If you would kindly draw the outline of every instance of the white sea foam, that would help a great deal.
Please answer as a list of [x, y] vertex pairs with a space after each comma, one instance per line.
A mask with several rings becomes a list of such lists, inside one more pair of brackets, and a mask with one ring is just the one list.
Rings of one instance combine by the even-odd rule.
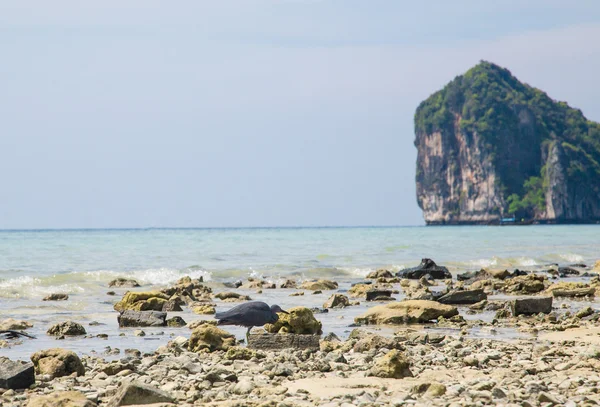
[[64, 293], [69, 294], [82, 293], [86, 289], [77, 284], [67, 283], [58, 284], [53, 282], [51, 278], [40, 279], [29, 276], [20, 276], [15, 278], [0, 281], [0, 297], [9, 298], [39, 298], [54, 293]]
[[499, 261], [500, 260], [496, 257], [491, 257], [493, 258], [485, 259], [479, 259], [470, 261], [469, 264], [470, 266], [474, 266], [479, 268], [483, 268], [494, 267], [498, 265]]
[[584, 257], [576, 254], [571, 253], [568, 253], [564, 254], [560, 254], [559, 256], [566, 261], [572, 263], [583, 263], [584, 261]]
[[530, 267], [539, 265], [539, 263], [535, 260], [531, 258], [521, 257], [520, 258], [516, 258], [514, 261], [514, 265], [517, 266], [526, 267]]

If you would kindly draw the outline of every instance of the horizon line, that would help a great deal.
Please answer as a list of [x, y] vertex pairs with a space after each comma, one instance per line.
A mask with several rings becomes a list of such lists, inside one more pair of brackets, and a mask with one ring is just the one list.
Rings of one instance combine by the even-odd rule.
[[0, 228], [0, 232], [32, 232], [55, 231], [108, 231], [112, 230], [117, 231], [137, 230], [141, 231], [152, 230], [200, 230], [255, 229], [331, 229], [372, 228], [392, 228], [415, 227], [427, 226], [424, 224], [420, 225], [340, 225], [310, 226], [211, 226], [204, 227], [200, 226], [182, 227], [173, 226], [155, 227], [85, 227], [63, 228]]

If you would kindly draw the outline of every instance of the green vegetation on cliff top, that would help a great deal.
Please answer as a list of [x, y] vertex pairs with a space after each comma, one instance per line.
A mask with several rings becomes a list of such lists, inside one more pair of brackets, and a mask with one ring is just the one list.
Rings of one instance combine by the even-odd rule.
[[457, 77], [441, 90], [433, 94], [418, 106], [415, 116], [415, 129], [417, 133], [427, 133], [440, 132], [445, 135], [454, 134], [456, 122], [461, 132], [468, 137], [477, 134], [482, 144], [480, 148], [488, 152], [496, 169], [507, 206], [504, 212], [532, 215], [543, 211], [545, 204], [544, 194], [548, 186], [543, 160], [556, 142], [565, 156], [567, 182], [593, 189], [596, 193], [600, 192], [600, 124], [587, 120], [579, 109], [572, 108], [564, 102], [554, 101], [544, 92], [521, 82], [507, 70], [489, 62], [483, 61], [462, 75]]

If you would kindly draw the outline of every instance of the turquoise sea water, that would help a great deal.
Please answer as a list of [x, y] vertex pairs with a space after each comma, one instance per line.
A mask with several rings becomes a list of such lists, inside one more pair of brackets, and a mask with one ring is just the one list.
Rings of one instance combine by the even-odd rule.
[[[104, 346], [131, 347], [151, 351], [174, 335], [190, 335], [187, 328], [161, 329], [144, 338], [135, 337], [130, 330], [118, 328], [113, 303], [118, 301], [127, 289], [115, 289], [116, 296], [107, 295], [109, 281], [117, 277], [133, 277], [143, 285], [137, 290], [148, 290], [163, 287], [186, 275], [204, 278], [215, 292], [228, 290], [220, 283], [254, 276], [277, 282], [288, 276], [299, 280], [322, 277], [338, 281], [342, 293], [370, 271], [382, 267], [395, 270], [418, 265], [422, 257], [428, 257], [449, 268], [454, 274], [483, 267], [534, 270], [544, 269], [550, 264], [566, 265], [576, 263], [594, 264], [600, 257], [600, 225], [545, 225], [538, 226], [489, 227], [485, 226], [360, 228], [290, 228], [210, 229], [84, 230], [0, 231], [0, 320], [11, 317], [31, 321], [35, 326], [30, 331], [39, 338], [9, 349], [0, 349], [0, 354], [27, 359], [32, 352], [43, 347], [60, 346], [86, 353], [102, 350]], [[278, 289], [261, 292], [237, 290], [255, 299], [290, 307], [300, 305], [320, 308], [332, 292], [314, 295], [307, 291], [303, 297], [290, 297], [292, 291]], [[84, 324], [89, 334], [107, 333], [110, 339], [68, 339], [58, 344], [44, 333], [53, 322], [72, 319]], [[347, 334], [354, 317], [371, 305], [364, 303], [359, 306], [317, 315], [327, 332]], [[42, 297], [53, 292], [68, 293], [69, 301], [43, 302]], [[211, 316], [197, 316], [186, 309], [181, 315], [187, 322]], [[216, 300], [218, 311], [235, 305]], [[245, 329], [230, 327], [241, 338]], [[101, 322], [99, 326], [89, 326], [92, 321]], [[395, 297], [403, 298], [402, 292]]]
[[369, 271], [381, 267], [396, 269], [417, 265], [422, 257], [429, 257], [455, 271], [475, 270], [482, 267], [533, 268], [550, 264], [593, 263], [600, 258], [600, 225], [557, 226], [486, 227], [482, 226], [361, 228], [263, 228], [241, 229], [176, 229], [0, 231], [0, 298], [35, 298], [52, 291], [60, 290], [75, 294], [106, 287], [106, 283], [117, 276], [131, 276], [147, 284], [167, 284], [184, 275], [201, 276], [210, 281], [232, 280], [259, 275], [274, 279], [291, 275], [301, 278], [327, 277], [332, 278], [361, 278]]

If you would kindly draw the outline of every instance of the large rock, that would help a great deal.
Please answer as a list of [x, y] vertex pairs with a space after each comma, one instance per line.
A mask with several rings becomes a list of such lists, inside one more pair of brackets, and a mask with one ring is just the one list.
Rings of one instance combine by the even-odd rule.
[[48, 335], [57, 336], [74, 336], [85, 335], [86, 331], [84, 327], [80, 324], [73, 321], [64, 321], [66, 322], [61, 322], [54, 325], [49, 328], [47, 332]]
[[486, 61], [482, 61], [463, 75], [457, 76], [443, 88], [419, 104], [414, 117], [417, 153], [416, 184], [417, 201], [427, 224], [476, 224], [501, 223], [503, 214], [514, 211], [514, 224], [527, 224], [534, 220], [553, 223], [594, 223], [600, 220], [600, 195], [598, 165], [600, 161], [599, 124], [587, 119], [580, 110], [550, 98], [545, 92], [521, 82], [506, 69]]
[[407, 301], [393, 302], [388, 304], [376, 306], [371, 308], [363, 315], [355, 318], [355, 322], [366, 324], [389, 324], [420, 323], [427, 322], [438, 319], [440, 317], [449, 318], [459, 314], [456, 307], [439, 303], [434, 301], [422, 300], [405, 300]]
[[252, 349], [269, 350], [296, 349], [307, 349], [318, 350], [319, 348], [320, 335], [290, 334], [281, 335], [279, 334], [266, 334], [253, 334], [249, 335], [248, 347]]
[[524, 315], [529, 315], [543, 313], [547, 314], [551, 312], [553, 299], [552, 297], [529, 297], [527, 298], [522, 298], [516, 299], [510, 302], [510, 306], [513, 316]]
[[333, 290], [338, 288], [338, 283], [333, 281], [327, 280], [323, 280], [311, 281], [306, 281], [301, 284], [300, 288], [313, 291], [320, 290]]
[[413, 377], [408, 360], [406, 358], [400, 351], [394, 349], [390, 351], [385, 355], [376, 360], [374, 366], [369, 370], [369, 375], [382, 378], [393, 378], [398, 379], [406, 377]]
[[350, 303], [349, 298], [342, 294], [334, 294], [324, 303], [323, 308], [327, 309], [330, 308], [343, 308], [350, 305]]
[[124, 383], [118, 390], [111, 400], [107, 403], [106, 407], [116, 407], [134, 405], [143, 405], [161, 403], [174, 403], [177, 401], [166, 392], [144, 384], [136, 382], [131, 382], [129, 383]]
[[0, 322], [0, 330], [22, 330], [27, 329], [33, 327], [33, 324], [23, 320], [18, 320], [11, 318], [6, 319]]
[[427, 275], [434, 279], [451, 279], [452, 275], [447, 268], [443, 266], [439, 266], [432, 260], [428, 258], [423, 258], [419, 266], [402, 270], [397, 273], [397, 277], [412, 279], [419, 279]]
[[167, 314], [166, 312], [158, 311], [140, 311], [126, 310], [117, 317], [118, 321], [119, 327], [160, 327], [167, 326], [166, 320]]
[[162, 311], [163, 307], [170, 297], [166, 294], [157, 291], [143, 292], [134, 292], [128, 291], [121, 300], [114, 305], [114, 309], [117, 311], [122, 312], [126, 310], [143, 311]]
[[188, 345], [188, 349], [193, 352], [212, 352], [218, 350], [222, 350], [226, 351], [231, 347], [235, 346], [236, 342], [235, 336], [213, 325], [208, 324], [204, 324], [193, 330]]
[[118, 278], [109, 282], [108, 286], [111, 287], [127, 287], [129, 288], [140, 287], [140, 285], [137, 281], [133, 279], [122, 278]]
[[305, 307], [295, 307], [287, 310], [288, 314], [279, 313], [279, 320], [274, 324], [266, 324], [264, 327], [267, 332], [274, 333], [284, 333], [307, 334], [322, 334], [322, 325], [320, 321], [316, 320], [311, 310]]
[[73, 352], [68, 350], [57, 348], [55, 348], [35, 352], [31, 357], [33, 363], [37, 374], [48, 375], [52, 377], [58, 377], [67, 376], [75, 373], [79, 376], [85, 375], [85, 369], [79, 357]]
[[474, 290], [455, 290], [448, 293], [438, 298], [438, 302], [445, 304], [474, 304], [487, 299], [487, 294], [481, 289]]
[[32, 396], [27, 405], [27, 407], [94, 407], [97, 405], [92, 401], [87, 399], [85, 394], [77, 391], [60, 391], [42, 396]]
[[592, 287], [588, 284], [577, 282], [560, 282], [551, 285], [546, 291], [551, 294], [555, 297], [578, 297], [595, 296], [595, 287]]
[[35, 380], [34, 367], [32, 363], [26, 363], [16, 362], [4, 357], [0, 357], [0, 388], [9, 389], [25, 389], [34, 384]]

